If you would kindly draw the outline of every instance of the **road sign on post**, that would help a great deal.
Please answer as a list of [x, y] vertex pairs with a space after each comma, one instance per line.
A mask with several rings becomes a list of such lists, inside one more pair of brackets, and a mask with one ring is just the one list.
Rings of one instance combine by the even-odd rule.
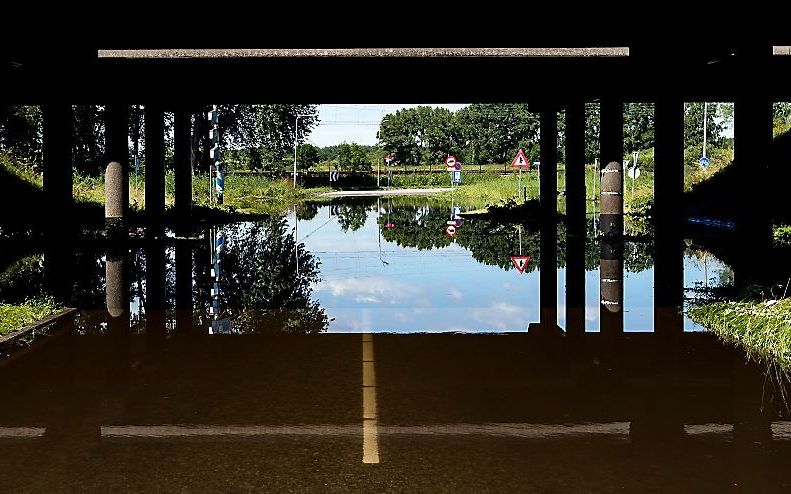
[[531, 169], [531, 162], [527, 159], [525, 154], [523, 150], [520, 148], [517, 154], [511, 163], [511, 167], [516, 168], [523, 169], [521, 168], [527, 169]]
[[513, 264], [519, 273], [522, 274], [525, 270], [530, 260], [530, 256], [511, 256], [511, 260]]
[[710, 163], [710, 161], [708, 157], [702, 156], [699, 161], [700, 164], [704, 169], [708, 167]]
[[518, 190], [518, 195], [521, 199], [522, 195], [522, 191], [521, 178], [522, 169], [530, 169], [531, 165], [524, 152], [521, 148], [520, 148], [517, 154], [511, 163], [511, 167], [519, 169]]

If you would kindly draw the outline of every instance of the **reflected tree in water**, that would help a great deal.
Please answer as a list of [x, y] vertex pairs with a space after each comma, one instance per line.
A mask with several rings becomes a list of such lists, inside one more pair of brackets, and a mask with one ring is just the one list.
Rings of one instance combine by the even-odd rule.
[[272, 218], [258, 223], [237, 224], [226, 228], [226, 249], [221, 263], [220, 286], [221, 309], [231, 317], [234, 332], [265, 333], [314, 333], [325, 331], [328, 325], [328, 318], [317, 302], [312, 300], [312, 285], [319, 281], [319, 264], [302, 244], [296, 245], [293, 235], [287, 232], [287, 222], [281, 218]]
[[336, 207], [336, 212], [339, 224], [344, 232], [359, 230], [365, 223], [367, 216], [368, 208], [363, 204], [343, 204]]

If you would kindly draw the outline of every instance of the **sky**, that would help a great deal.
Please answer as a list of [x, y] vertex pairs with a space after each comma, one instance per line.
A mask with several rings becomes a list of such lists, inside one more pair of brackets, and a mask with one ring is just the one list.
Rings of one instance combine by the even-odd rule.
[[[372, 145], [377, 143], [376, 134], [383, 116], [389, 113], [393, 113], [399, 109], [420, 106], [416, 104], [401, 105], [395, 104], [364, 105], [360, 104], [324, 104], [319, 106], [319, 116], [320, 122], [308, 137], [306, 141], [320, 147], [338, 144], [342, 142], [355, 142], [362, 145]], [[442, 107], [454, 111], [468, 105], [464, 104], [443, 104], [427, 106]]]

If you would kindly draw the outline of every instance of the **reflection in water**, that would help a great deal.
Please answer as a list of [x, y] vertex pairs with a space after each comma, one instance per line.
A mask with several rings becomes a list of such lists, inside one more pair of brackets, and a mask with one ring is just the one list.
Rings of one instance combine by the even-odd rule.
[[232, 321], [234, 332], [251, 333], [314, 333], [326, 330], [328, 322], [327, 317], [317, 302], [312, 300], [312, 284], [319, 282], [319, 264], [302, 244], [296, 244], [292, 235], [288, 234], [286, 221], [277, 217], [256, 223], [237, 224], [226, 227], [226, 240], [220, 279], [220, 303]]
[[[450, 491], [645, 491], [722, 491], [736, 486], [752, 492], [787, 492], [791, 487], [791, 423], [785, 402], [789, 383], [766, 373], [708, 333], [680, 331], [683, 286], [733, 280], [729, 268], [710, 255], [685, 249], [677, 230], [651, 242], [588, 237], [593, 222], [553, 225], [544, 235], [533, 221], [516, 224], [466, 217], [456, 237], [445, 235], [450, 208], [445, 202], [386, 200], [298, 208], [299, 228], [284, 217], [222, 226], [225, 238], [217, 301], [234, 334], [209, 336], [214, 283], [210, 264], [213, 241], [207, 231], [149, 232], [148, 236], [54, 248], [6, 259], [0, 273], [0, 300], [40, 295], [56, 275], [61, 297], [82, 309], [74, 326], [0, 364], [1, 491], [108, 490], [243, 490], [300, 491], [338, 485], [337, 490], [431, 490], [438, 480]], [[576, 338], [547, 338], [526, 333], [529, 322], [554, 319]], [[424, 332], [452, 330], [509, 334], [377, 334], [383, 331]], [[510, 259], [518, 253], [532, 257], [522, 275]], [[359, 331], [364, 334], [299, 337], [296, 333]]]

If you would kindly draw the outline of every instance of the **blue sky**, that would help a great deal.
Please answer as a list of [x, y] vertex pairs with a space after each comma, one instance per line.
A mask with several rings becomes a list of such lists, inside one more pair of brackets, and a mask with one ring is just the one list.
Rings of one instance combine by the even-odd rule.
[[[319, 113], [320, 123], [307, 138], [307, 142], [321, 147], [338, 144], [342, 142], [354, 142], [364, 145], [372, 145], [377, 143], [376, 136], [382, 117], [389, 113], [393, 113], [402, 108], [414, 107], [421, 105], [411, 104], [402, 105], [396, 104], [328, 104], [319, 106]], [[464, 104], [444, 104], [440, 105], [428, 105], [443, 107], [454, 111], [468, 105]]]

